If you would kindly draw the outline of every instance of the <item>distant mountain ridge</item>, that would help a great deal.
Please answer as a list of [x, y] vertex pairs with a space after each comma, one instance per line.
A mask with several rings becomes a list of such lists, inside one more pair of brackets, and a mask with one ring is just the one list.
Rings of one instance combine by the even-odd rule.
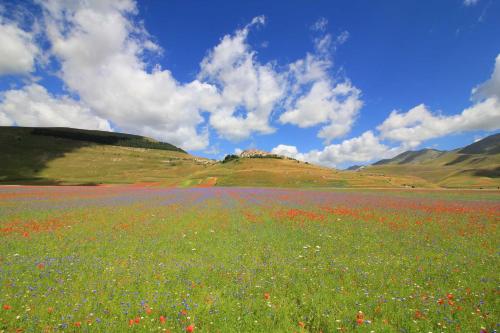
[[478, 188], [489, 187], [500, 188], [500, 133], [496, 133], [464, 147], [449, 151], [444, 151], [433, 149], [423, 149], [416, 151], [408, 151], [400, 154], [390, 159], [383, 159], [368, 166], [358, 172], [374, 173], [387, 176], [416, 176], [443, 187], [474, 187]]
[[473, 143], [465, 147], [458, 151], [459, 153], [464, 154], [500, 154], [500, 133], [496, 133], [498, 134], [491, 135], [487, 137]]
[[[451, 152], [455, 152], [459, 154], [471, 155], [484, 154], [492, 155], [500, 153], [500, 133], [497, 133], [482, 139], [462, 148], [459, 148], [452, 151], [444, 151], [427, 148], [415, 151], [407, 151], [389, 159], [383, 159], [372, 164], [372, 165], [403, 164], [417, 164], [438, 158]], [[466, 157], [461, 157], [462, 161], [468, 158]]]
[[426, 148], [427, 149], [423, 149], [416, 151], [407, 151], [400, 154], [390, 159], [384, 159], [377, 162], [373, 163], [373, 165], [396, 164], [414, 164], [423, 162], [432, 159], [439, 157], [446, 153], [446, 151], [442, 151], [434, 149], [430, 149]]

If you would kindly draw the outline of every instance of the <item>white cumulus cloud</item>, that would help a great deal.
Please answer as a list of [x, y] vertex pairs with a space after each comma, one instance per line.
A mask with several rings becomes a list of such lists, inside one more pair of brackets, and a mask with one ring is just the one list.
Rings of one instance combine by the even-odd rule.
[[330, 167], [335, 167], [340, 164], [347, 162], [365, 162], [388, 157], [398, 154], [405, 150], [404, 146], [392, 147], [392, 148], [380, 142], [379, 138], [370, 131], [366, 131], [360, 136], [345, 140], [338, 144], [333, 144], [325, 146], [322, 150], [314, 150], [304, 153], [299, 152], [297, 147], [281, 144], [272, 149], [273, 153], [282, 155], [313, 163]]
[[500, 100], [500, 54], [496, 57], [495, 66], [491, 78], [482, 84], [476, 87], [472, 91], [472, 99], [475, 101], [480, 101], [484, 99], [493, 98]]
[[28, 74], [34, 70], [35, 60], [39, 52], [39, 50], [35, 42], [33, 33], [21, 29], [14, 23], [4, 22], [0, 15], [0, 75], [13, 74]]
[[330, 143], [332, 139], [344, 136], [350, 131], [363, 104], [361, 97], [361, 91], [354, 86], [347, 80], [335, 82], [329, 72], [333, 65], [329, 50], [331, 46], [331, 36], [327, 35], [316, 40], [316, 50], [314, 54], [308, 53], [305, 58], [301, 59], [290, 65], [290, 79], [292, 83], [289, 89], [289, 93], [285, 105], [285, 112], [281, 114], [279, 121], [285, 124], [289, 123], [304, 128], [319, 125], [323, 125], [318, 133], [318, 137], [325, 139], [325, 143]]
[[500, 128], [500, 104], [496, 98], [489, 98], [466, 109], [460, 114], [449, 116], [434, 114], [424, 105], [419, 105], [404, 113], [393, 111], [390, 115], [381, 125], [377, 127], [382, 138], [389, 139], [406, 143], [411, 146], [417, 146], [423, 141], [430, 139], [444, 136], [450, 134], [476, 130], [495, 130]]
[[464, 109], [461, 113], [453, 115], [444, 115], [433, 113], [423, 104], [417, 106], [406, 112], [393, 111], [385, 121], [377, 128], [380, 132], [381, 138], [399, 141], [411, 146], [417, 146], [423, 141], [455, 133], [478, 130], [484, 130], [491, 131], [500, 129], [500, 54], [496, 59], [495, 67], [491, 78], [484, 83], [473, 89], [472, 99], [474, 103], [471, 107]]
[[247, 138], [253, 133], [269, 134], [275, 130], [269, 123], [270, 114], [281, 99], [284, 92], [283, 76], [275, 70], [272, 63], [262, 64], [256, 60], [256, 54], [247, 43], [247, 36], [252, 27], [264, 24], [266, 20], [262, 15], [253, 19], [251, 23], [233, 34], [224, 36], [219, 44], [211, 50], [201, 63], [200, 80], [206, 80], [216, 85], [220, 94], [220, 102], [211, 109], [210, 124], [222, 137], [235, 141]]
[[0, 98], [0, 125], [9, 126], [15, 125], [32, 126], [46, 126], [75, 127], [75, 123], [80, 128], [88, 129], [111, 130], [110, 123], [106, 120], [94, 115], [88, 107], [66, 95], [62, 96], [55, 96], [51, 94], [43, 87], [37, 84], [31, 84], [19, 89], [6, 91], [1, 93]]
[[281, 144], [278, 145], [271, 150], [271, 153], [288, 157], [294, 158], [300, 160], [304, 160], [304, 155], [300, 153], [299, 152], [296, 146], [287, 145]]

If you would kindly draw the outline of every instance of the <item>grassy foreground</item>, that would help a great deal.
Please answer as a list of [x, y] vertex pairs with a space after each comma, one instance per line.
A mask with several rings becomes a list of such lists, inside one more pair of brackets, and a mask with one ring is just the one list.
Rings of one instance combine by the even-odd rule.
[[225, 188], [173, 189], [131, 186], [102, 187], [1, 187], [0, 193], [0, 332], [365, 332], [467, 332], [494, 331], [499, 323], [498, 226], [500, 208], [498, 192], [446, 192], [346, 191], [340, 192]]

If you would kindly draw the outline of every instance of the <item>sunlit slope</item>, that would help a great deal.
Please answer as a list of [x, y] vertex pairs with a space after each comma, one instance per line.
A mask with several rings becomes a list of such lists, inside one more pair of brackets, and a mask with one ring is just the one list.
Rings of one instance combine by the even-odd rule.
[[407, 152], [388, 160], [383, 160], [363, 169], [361, 173], [399, 176], [410, 175], [416, 176], [443, 187], [496, 187], [500, 186], [500, 134], [495, 134], [463, 148], [445, 152], [428, 149], [415, 152]]
[[397, 177], [389, 176], [370, 175], [348, 171], [341, 171], [309, 164], [289, 159], [261, 158], [242, 158], [226, 163], [218, 163], [197, 172], [190, 176], [190, 184], [202, 183], [206, 178], [213, 177], [217, 179], [216, 186], [253, 186], [276, 187], [401, 187], [406, 186], [433, 187], [433, 184], [419, 178], [408, 176]]
[[184, 178], [204, 167], [197, 163], [194, 157], [187, 154], [169, 151], [161, 151], [149, 149], [119, 147], [114, 146], [89, 146], [65, 154], [64, 158], [60, 158], [49, 162], [44, 170], [38, 175], [45, 179], [56, 179], [65, 183], [128, 183], [149, 182], [160, 183], [164, 185], [176, 185], [182, 182]]

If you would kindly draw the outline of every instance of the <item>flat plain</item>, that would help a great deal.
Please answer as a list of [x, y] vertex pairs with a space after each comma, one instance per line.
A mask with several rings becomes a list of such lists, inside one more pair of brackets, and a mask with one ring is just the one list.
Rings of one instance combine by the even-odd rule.
[[499, 326], [499, 245], [500, 191], [406, 190], [314, 190], [210, 187], [206, 188], [173, 188], [139, 185], [74, 186], [2, 186], [0, 192], [0, 332], [193, 332], [481, 332], [494, 332]]

